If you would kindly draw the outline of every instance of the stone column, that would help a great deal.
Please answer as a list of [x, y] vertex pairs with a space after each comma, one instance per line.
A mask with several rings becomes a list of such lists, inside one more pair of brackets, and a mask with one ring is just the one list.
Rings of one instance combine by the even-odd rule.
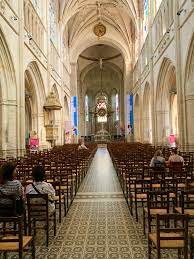
[[186, 131], [187, 137], [187, 141], [183, 144], [186, 144], [186, 150], [191, 150], [192, 152], [194, 145], [194, 129], [193, 125], [194, 119], [194, 108], [193, 110], [194, 104], [194, 94], [190, 94], [192, 95], [187, 95], [186, 98], [187, 115], [187, 133]]
[[155, 143], [157, 144], [155, 145], [168, 144], [167, 139], [168, 136], [167, 135], [168, 132], [166, 131], [170, 130], [169, 115], [169, 111], [165, 111], [159, 110], [161, 111], [157, 111], [156, 114], [157, 117], [156, 122], [157, 128], [156, 126], [157, 131], [156, 132], [157, 138]]
[[25, 89], [24, 68], [24, 18], [23, 1], [18, 1], [19, 6], [18, 11], [19, 9], [19, 69], [18, 67], [19, 75], [19, 83], [17, 86], [17, 135], [17, 148], [18, 150], [17, 155], [21, 156], [24, 154], [25, 150]]
[[187, 137], [187, 133], [186, 130], [188, 126], [187, 124], [186, 126], [186, 116], [185, 97], [185, 89], [183, 85], [182, 71], [183, 65], [182, 67], [181, 50], [181, 45], [180, 32], [179, 19], [180, 19], [177, 13], [179, 10], [179, 1], [174, 1], [175, 9], [174, 7], [175, 27], [175, 31], [176, 51], [176, 78], [177, 94], [177, 98], [178, 118], [179, 138], [179, 144], [180, 148], [185, 146]]

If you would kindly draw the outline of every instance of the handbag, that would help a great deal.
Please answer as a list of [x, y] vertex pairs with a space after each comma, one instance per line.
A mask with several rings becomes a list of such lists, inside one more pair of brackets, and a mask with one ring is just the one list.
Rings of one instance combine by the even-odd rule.
[[[38, 194], [42, 194], [36, 187], [33, 182], [32, 185], [32, 186], [34, 189]], [[53, 204], [55, 202], [53, 200], [49, 199], [48, 200], [49, 202]]]

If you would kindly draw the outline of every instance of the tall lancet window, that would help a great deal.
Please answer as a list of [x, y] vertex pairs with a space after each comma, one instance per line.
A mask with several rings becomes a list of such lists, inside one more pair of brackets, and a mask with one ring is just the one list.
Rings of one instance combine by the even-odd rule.
[[86, 95], [85, 98], [85, 121], [88, 122], [89, 122], [89, 108], [88, 99], [88, 95]]
[[49, 7], [50, 23], [50, 37], [54, 44], [55, 42], [56, 44], [57, 38], [57, 1], [50, 0]]
[[144, 40], [146, 37], [148, 32], [149, 18], [149, 0], [144, 0], [144, 15], [143, 26], [143, 30]]
[[115, 109], [116, 107], [115, 112], [116, 116], [114, 117], [116, 117], [116, 121], [119, 121], [119, 99], [118, 92], [115, 97], [115, 107], [116, 105]]
[[114, 112], [114, 117], [113, 115], [114, 121], [119, 121], [119, 96], [116, 90], [114, 90], [112, 94], [112, 109]]

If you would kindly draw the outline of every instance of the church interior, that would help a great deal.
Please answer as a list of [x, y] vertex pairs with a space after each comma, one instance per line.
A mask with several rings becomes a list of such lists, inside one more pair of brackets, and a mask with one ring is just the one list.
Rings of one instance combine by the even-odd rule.
[[194, 0], [0, 0], [0, 258], [65, 259], [139, 259], [167, 259], [194, 258], [194, 232], [192, 224], [194, 219]]

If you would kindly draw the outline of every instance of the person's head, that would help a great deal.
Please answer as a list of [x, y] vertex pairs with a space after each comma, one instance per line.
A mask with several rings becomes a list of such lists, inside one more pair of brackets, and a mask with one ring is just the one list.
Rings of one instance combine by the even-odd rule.
[[158, 156], [162, 156], [163, 155], [161, 150], [158, 150], [156, 151], [154, 156], [157, 157]]
[[43, 167], [41, 166], [35, 166], [34, 168], [33, 166], [32, 173], [33, 178], [36, 182], [40, 182], [44, 181], [45, 177], [45, 171]]
[[177, 149], [175, 148], [171, 150], [171, 154], [174, 155], [178, 154], [177, 153]]
[[6, 183], [8, 181], [13, 181], [16, 175], [17, 172], [16, 168], [17, 170], [17, 164], [10, 162], [6, 162], [8, 163], [3, 164], [0, 169], [0, 182], [2, 183]]

